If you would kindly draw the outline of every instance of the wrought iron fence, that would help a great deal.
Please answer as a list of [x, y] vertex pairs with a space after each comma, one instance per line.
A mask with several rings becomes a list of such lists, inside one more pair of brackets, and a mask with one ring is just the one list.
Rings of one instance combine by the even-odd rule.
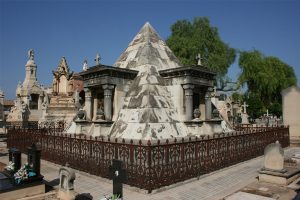
[[212, 137], [207, 136], [183, 138], [177, 139], [159, 141], [124, 140], [109, 138], [94, 138], [81, 135], [74, 135], [58, 133], [44, 129], [12, 129], [8, 131], [8, 138], [7, 143], [8, 147], [15, 147], [26, 153], [26, 148], [33, 143], [37, 143], [42, 149], [42, 158], [55, 163], [63, 165], [67, 162], [72, 168], [80, 170], [103, 177], [109, 178], [109, 168], [114, 158], [122, 160], [127, 171], [128, 175], [128, 184], [134, 186], [148, 190], [150, 192], [154, 189], [169, 185], [205, 174], [258, 156], [262, 155], [265, 147], [269, 144], [277, 140], [285, 147], [289, 146], [289, 127], [277, 127], [254, 130], [250, 129], [228, 134], [217, 134]]

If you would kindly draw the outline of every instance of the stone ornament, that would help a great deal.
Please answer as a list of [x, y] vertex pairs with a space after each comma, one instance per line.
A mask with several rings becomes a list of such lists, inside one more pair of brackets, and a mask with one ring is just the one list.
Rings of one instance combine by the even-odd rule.
[[88, 61], [85, 59], [83, 63], [83, 71], [85, 71], [89, 68], [88, 65]]
[[31, 48], [28, 52], [28, 56], [29, 60], [34, 60], [34, 50], [32, 49]]
[[200, 53], [199, 52], [195, 59], [197, 60], [197, 64], [198, 66], [202, 66], [202, 62], [203, 58], [202, 58]]
[[94, 59], [96, 63], [96, 65], [99, 65], [100, 64], [101, 56], [100, 57], [99, 53], [97, 53], [95, 59]]
[[201, 113], [199, 109], [194, 109], [193, 115], [194, 117], [193, 121], [198, 120], [200, 120]]

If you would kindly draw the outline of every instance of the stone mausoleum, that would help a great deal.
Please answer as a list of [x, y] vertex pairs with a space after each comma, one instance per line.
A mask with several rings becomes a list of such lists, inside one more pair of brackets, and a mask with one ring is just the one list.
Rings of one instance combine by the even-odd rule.
[[79, 74], [83, 77], [85, 96], [85, 103], [83, 109], [78, 112], [77, 117], [72, 125], [67, 132], [72, 133], [83, 133], [87, 135], [98, 136], [107, 136], [119, 138], [136, 139], [164, 139], [169, 138], [218, 133], [232, 131], [226, 126], [226, 122], [220, 119], [218, 111], [211, 102], [211, 95], [216, 74], [202, 65], [200, 57], [197, 66], [183, 66], [166, 44], [159, 36], [150, 24], [146, 23], [141, 29], [113, 66], [102, 65], [99, 61], [95, 66], [88, 68], [85, 62], [84, 70]]
[[34, 60], [34, 54], [33, 50], [29, 50], [28, 53], [29, 60], [27, 62], [25, 66], [26, 68], [26, 73], [25, 78], [22, 84], [19, 81], [16, 91], [16, 95], [15, 106], [11, 110], [7, 118], [7, 122], [35, 122], [39, 120], [42, 116], [42, 105], [44, 101], [46, 101], [45, 95], [45, 91], [42, 85], [38, 82], [37, 77], [37, 66]]
[[63, 122], [68, 124], [71, 123], [76, 114], [81, 106], [79, 102], [79, 94], [83, 88], [83, 84], [82, 77], [75, 73], [70, 70], [65, 57], [62, 57], [58, 66], [56, 70], [52, 72], [53, 74], [52, 94], [50, 98], [47, 98], [47, 100], [50, 99], [49, 102], [45, 102], [43, 106], [43, 113], [42, 118], [38, 121], [43, 127], [43, 123], [48, 122]]

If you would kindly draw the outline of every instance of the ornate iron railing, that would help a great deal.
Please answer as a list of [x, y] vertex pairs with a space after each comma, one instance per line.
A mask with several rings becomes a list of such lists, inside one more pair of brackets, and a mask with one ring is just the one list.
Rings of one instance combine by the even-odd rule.
[[153, 141], [129, 140], [124, 140], [108, 138], [94, 138], [81, 135], [74, 135], [58, 133], [44, 129], [12, 129], [8, 131], [8, 138], [7, 143], [8, 147], [15, 147], [26, 153], [26, 148], [33, 143], [37, 143], [42, 149], [42, 158], [55, 163], [63, 165], [67, 162], [72, 168], [80, 170], [103, 177], [109, 178], [109, 168], [114, 158], [122, 160], [128, 174], [128, 184], [134, 186], [148, 190], [150, 192], [154, 189], [169, 185], [192, 178], [247, 160], [254, 158], [263, 154], [264, 148], [269, 144], [278, 140], [284, 148], [289, 146], [289, 127], [275, 127], [277, 128], [251, 129], [244, 129], [247, 130], [228, 134], [217, 134], [212, 137], [207, 136]]

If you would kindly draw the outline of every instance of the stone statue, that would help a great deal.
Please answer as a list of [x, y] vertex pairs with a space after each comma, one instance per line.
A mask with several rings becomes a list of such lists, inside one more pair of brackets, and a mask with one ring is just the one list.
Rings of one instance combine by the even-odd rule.
[[34, 60], [34, 53], [33, 49], [30, 49], [28, 52], [28, 57], [30, 60]]
[[86, 71], [89, 67], [88, 66], [88, 62], [85, 58], [83, 65], [83, 70]]

